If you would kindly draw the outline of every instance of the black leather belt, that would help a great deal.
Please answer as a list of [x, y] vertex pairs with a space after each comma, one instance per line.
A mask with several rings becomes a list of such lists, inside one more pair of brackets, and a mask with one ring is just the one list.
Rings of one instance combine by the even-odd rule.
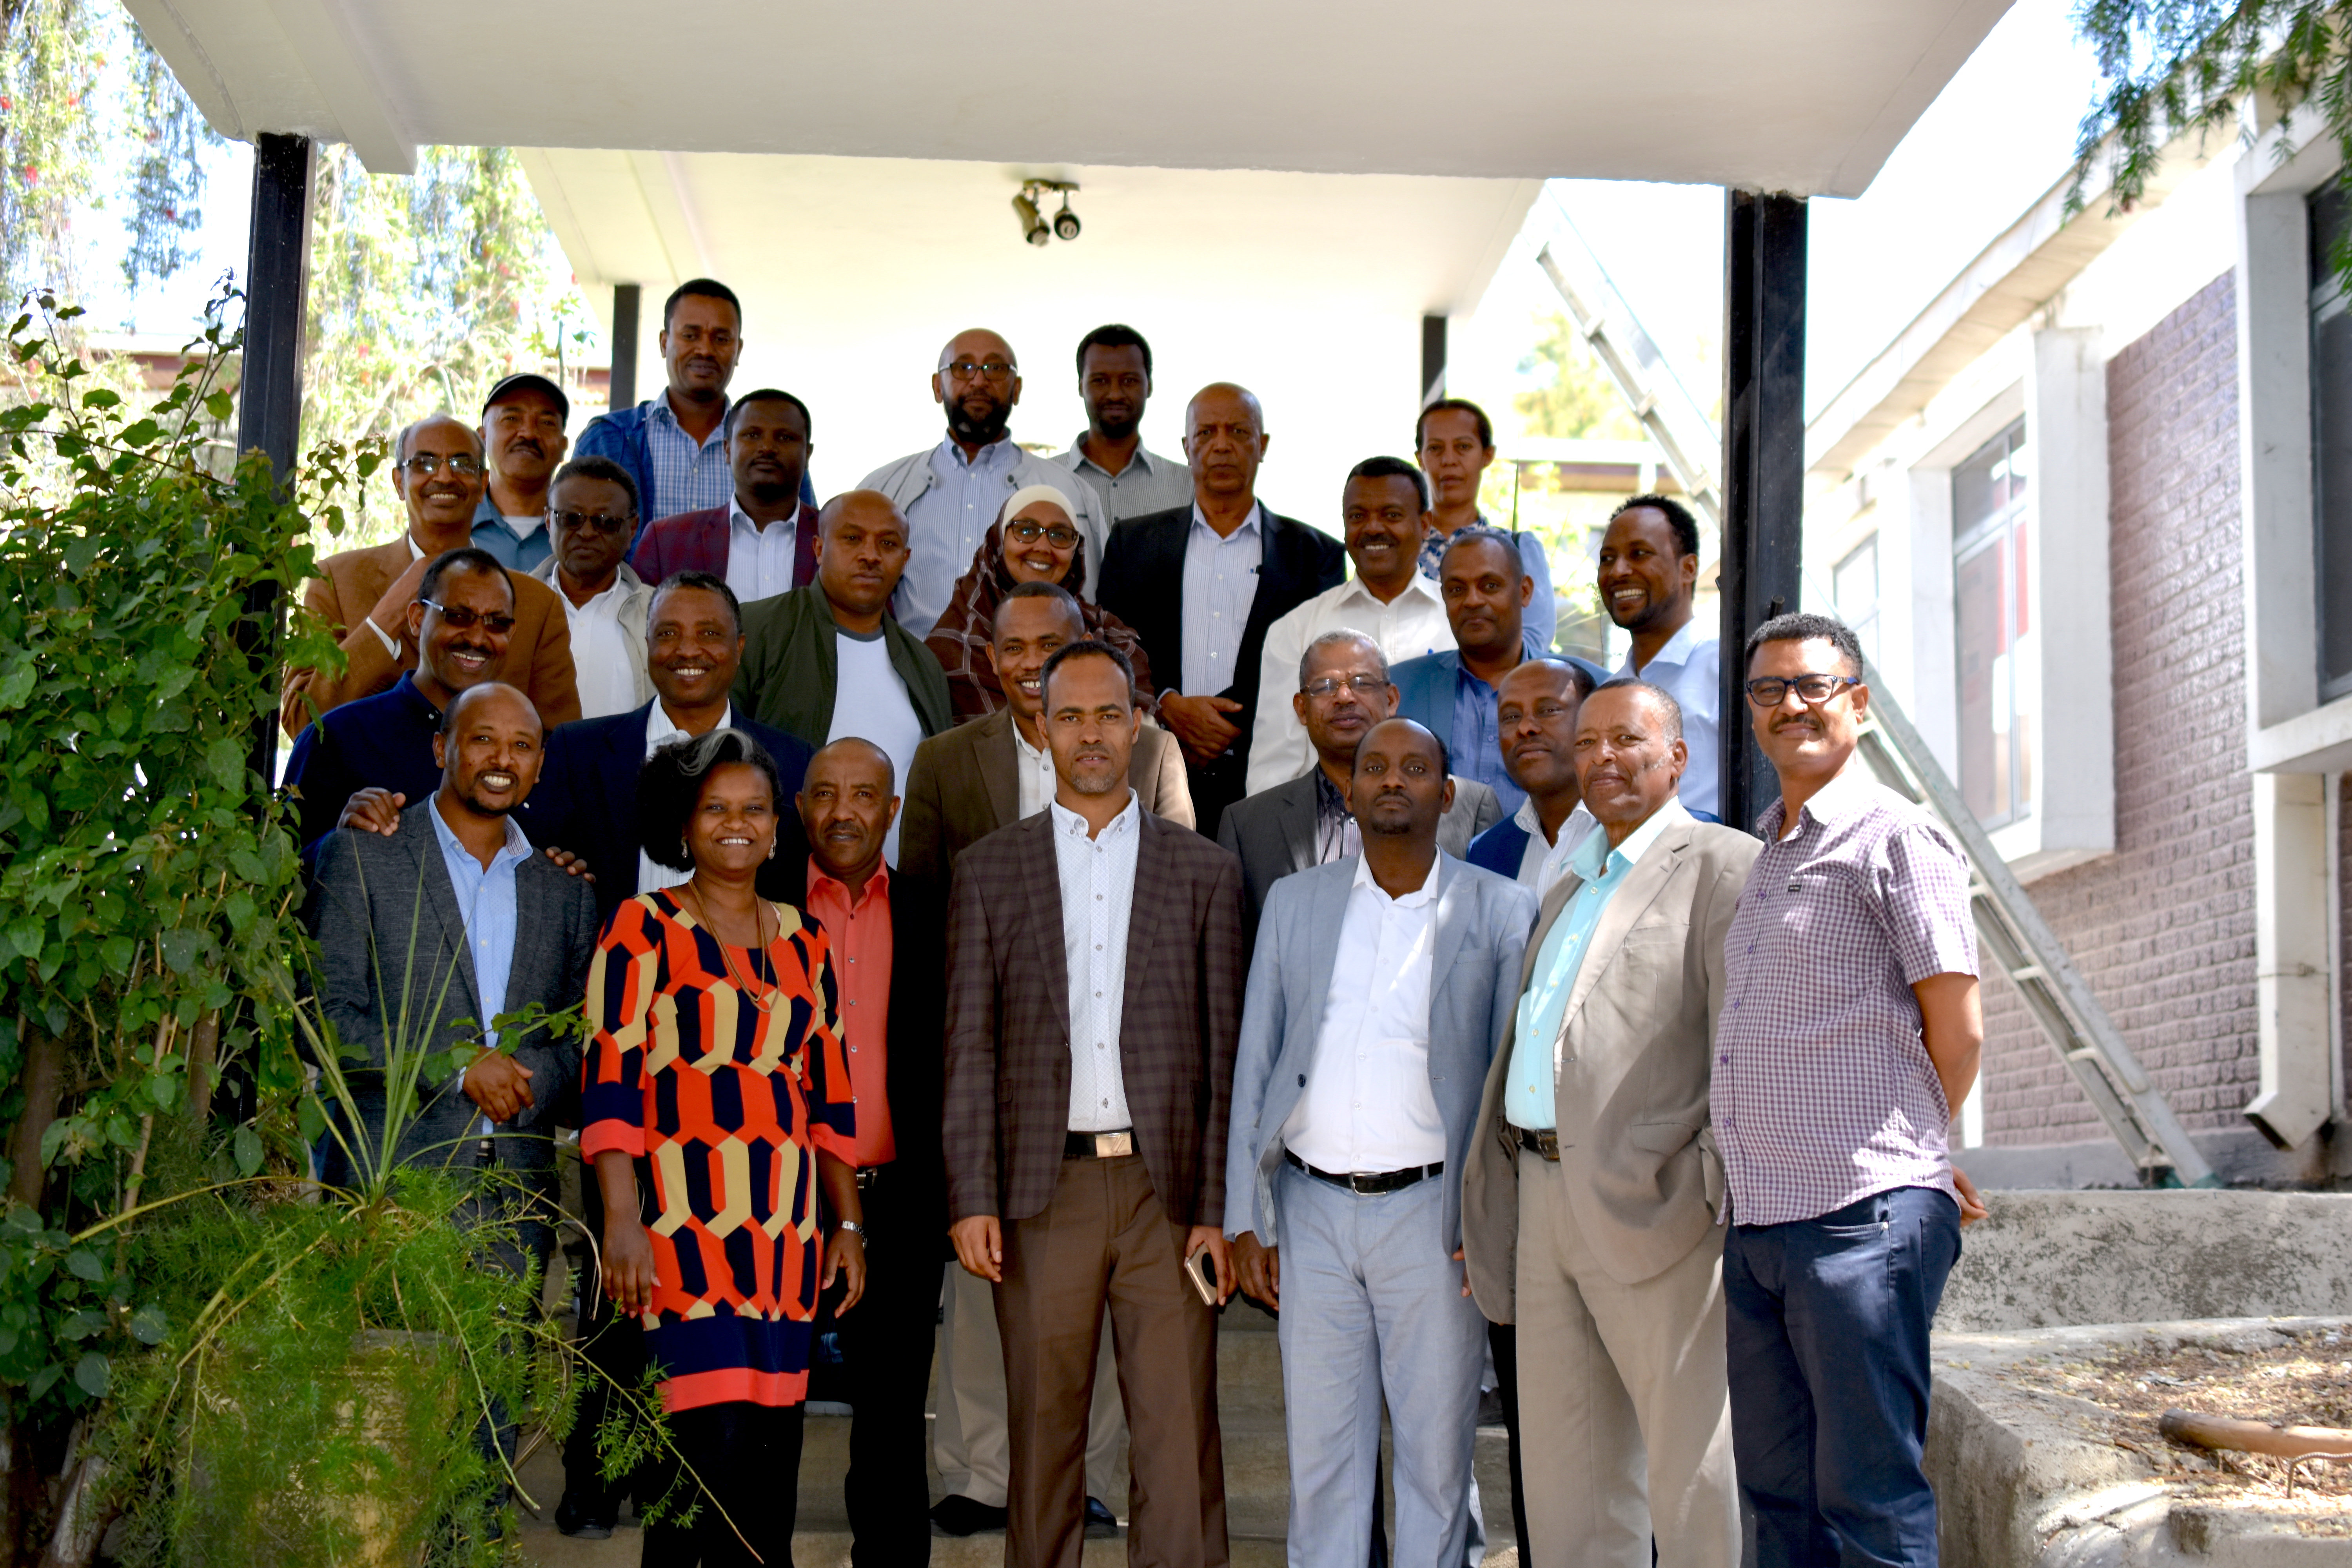
[[1557, 1163], [1560, 1157], [1557, 1130], [1532, 1130], [1514, 1126], [1519, 1147], [1537, 1153], [1548, 1161]]
[[1362, 1195], [1373, 1195], [1402, 1190], [1443, 1173], [1443, 1161], [1423, 1166], [1370, 1173], [1339, 1173], [1327, 1172], [1308, 1164], [1286, 1149], [1284, 1157], [1288, 1163], [1312, 1177]]
[[1106, 1132], [1068, 1131], [1066, 1135], [1064, 1159], [1103, 1159], [1130, 1156], [1136, 1152], [1133, 1130], [1129, 1128]]

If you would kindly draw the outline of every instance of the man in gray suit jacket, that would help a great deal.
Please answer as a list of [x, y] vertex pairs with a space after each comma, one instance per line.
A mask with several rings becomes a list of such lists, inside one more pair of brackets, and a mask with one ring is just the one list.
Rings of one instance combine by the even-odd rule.
[[[325, 837], [315, 858], [305, 919], [321, 951], [316, 994], [340, 1044], [365, 1054], [345, 1065], [361, 1125], [330, 1139], [323, 1179], [341, 1185], [389, 1163], [499, 1173], [516, 1201], [522, 1247], [543, 1260], [552, 1237], [555, 1153], [552, 1134], [562, 1101], [576, 1100], [581, 1056], [575, 1040], [543, 1026], [499, 1030], [495, 1021], [536, 1005], [552, 1013], [582, 1001], [598, 929], [592, 887], [534, 852], [510, 815], [536, 783], [541, 755], [540, 721], [530, 701], [514, 688], [491, 682], [462, 691], [445, 710], [434, 751], [443, 768], [441, 786], [422, 809], [404, 810], [390, 836], [344, 827]], [[482, 1046], [461, 1070], [433, 1082], [415, 1076], [423, 1056]], [[416, 1093], [422, 1102], [395, 1139], [387, 1139], [391, 1093]]]
[[1687, 757], [1675, 699], [1649, 684], [1620, 679], [1602, 685], [1580, 710], [1576, 743], [1584, 803], [1601, 823], [1546, 898], [1489, 1074], [1463, 1175], [1463, 1234], [1471, 1286], [1489, 1319], [1517, 1324], [1517, 1382], [1529, 1532], [1522, 1563], [1647, 1568], [1654, 1534], [1658, 1561], [1674, 1568], [1732, 1568], [1742, 1552], [1730, 1433], [1721, 1268], [1723, 1169], [1707, 1130], [1710, 1037], [1725, 987], [1725, 937], [1760, 844], [1746, 833], [1694, 819], [1675, 795]]
[[1417, 722], [1392, 719], [1371, 727], [1357, 752], [1351, 789], [1363, 851], [1286, 879], [1268, 899], [1249, 976], [1226, 1148], [1226, 1222], [1243, 1289], [1278, 1308], [1290, 1474], [1290, 1562], [1319, 1568], [1362, 1568], [1370, 1548], [1384, 1400], [1395, 1435], [1395, 1563], [1461, 1564], [1471, 1528], [1472, 1463], [1486, 1323], [1463, 1289], [1457, 1172], [1472, 1135], [1479, 1085], [1512, 1009], [1535, 900], [1527, 889], [1439, 851], [1439, 822], [1454, 791], [1443, 742]]
[[[1373, 639], [1358, 631], [1336, 627], [1313, 639], [1301, 655], [1293, 707], [1315, 751], [1318, 765], [1300, 777], [1257, 793], [1229, 807], [1217, 830], [1220, 844], [1241, 859], [1244, 869], [1245, 940], [1254, 941], [1255, 926], [1273, 882], [1292, 873], [1354, 855], [1360, 847], [1360, 835], [1348, 801], [1357, 747], [1372, 727], [1394, 714], [1397, 698], [1386, 658]], [[1457, 778], [1437, 829], [1436, 847], [1448, 856], [1463, 858], [1472, 839], [1504, 816], [1493, 789], [1475, 780]]]

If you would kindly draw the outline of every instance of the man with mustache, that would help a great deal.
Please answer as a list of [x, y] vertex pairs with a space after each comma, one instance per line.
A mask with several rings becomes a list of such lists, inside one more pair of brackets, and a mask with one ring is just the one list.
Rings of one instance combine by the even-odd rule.
[[1339, 540], [1265, 509], [1255, 496], [1255, 479], [1269, 445], [1261, 405], [1246, 388], [1221, 382], [1201, 389], [1187, 407], [1185, 447], [1194, 487], [1191, 507], [1128, 519], [1115, 528], [1102, 573], [1100, 604], [1138, 633], [1160, 691], [1160, 719], [1183, 748], [1201, 831], [1213, 835], [1224, 809], [1245, 794], [1266, 630], [1284, 615], [1341, 581], [1346, 555]]
[[1142, 444], [1139, 426], [1151, 393], [1152, 358], [1149, 342], [1131, 327], [1108, 323], [1087, 333], [1077, 345], [1076, 362], [1080, 395], [1088, 416], [1088, 426], [1055, 461], [1087, 483], [1103, 501], [1108, 523], [1183, 506], [1192, 495], [1192, 480], [1186, 463], [1153, 453]]
[[[667, 374], [667, 387], [660, 396], [598, 416], [581, 435], [577, 454], [609, 457], [629, 471], [638, 486], [642, 519], [646, 522], [689, 511], [725, 507], [732, 480], [723, 447], [722, 426], [729, 405], [726, 392], [742, 348], [740, 306], [734, 291], [716, 280], [699, 277], [682, 283], [667, 298], [658, 342]], [[801, 500], [814, 505], [814, 493], [803, 479]]]
[[298, 733], [285, 772], [284, 784], [299, 800], [298, 835], [304, 846], [313, 845], [340, 826], [389, 832], [403, 801], [425, 799], [439, 784], [443, 769], [434, 745], [452, 700], [461, 692], [499, 679], [510, 650], [520, 580], [478, 547], [467, 546], [436, 556], [418, 571], [415, 595], [400, 623], [419, 651], [416, 669], [403, 673], [387, 691], [338, 707]]
[[[853, 735], [879, 744], [903, 776], [923, 739], [951, 725], [951, 704], [943, 671], [935, 655], [891, 615], [889, 607], [909, 562], [908, 522], [886, 496], [863, 489], [835, 498], [820, 511], [817, 578], [806, 586], [745, 606], [743, 658], [734, 684], [734, 700], [763, 724], [795, 734], [814, 747]], [[885, 858], [896, 865], [899, 827], [891, 826]]]
[[1108, 533], [1100, 500], [1089, 487], [1058, 464], [1025, 452], [1009, 439], [1009, 421], [1023, 387], [1016, 359], [1005, 339], [992, 331], [976, 328], [959, 333], [941, 350], [930, 388], [947, 417], [947, 435], [938, 445], [886, 465], [866, 477], [859, 489], [879, 492], [901, 513], [908, 530], [909, 555], [892, 606], [898, 621], [919, 640], [928, 637], [1007, 499], [1030, 485], [1051, 485], [1070, 498], [1086, 559], [1085, 592], [1095, 593]]
[[568, 397], [553, 381], [536, 374], [521, 373], [500, 379], [485, 399], [479, 432], [488, 463], [488, 483], [474, 514], [473, 541], [513, 571], [531, 573], [550, 556], [554, 544], [545, 524], [551, 478], [568, 451]]
[[[472, 547], [472, 521], [484, 488], [482, 445], [478, 432], [445, 413], [415, 421], [397, 437], [392, 481], [407, 511], [405, 537], [384, 544], [334, 552], [318, 563], [318, 574], [302, 588], [307, 607], [338, 635], [347, 665], [341, 676], [323, 669], [290, 669], [281, 695], [281, 724], [295, 738], [316, 715], [387, 689], [405, 669], [416, 668], [419, 648], [409, 614], [429, 563], [448, 552]], [[530, 696], [547, 729], [576, 719], [579, 710], [567, 622], [554, 592], [542, 584], [517, 576], [503, 641], [506, 663], [499, 676]]]
[[[1218, 842], [1242, 860], [1245, 901], [1244, 941], [1254, 945], [1257, 921], [1274, 884], [1286, 876], [1361, 853], [1361, 838], [1349, 795], [1357, 749], [1372, 728], [1394, 715], [1396, 693], [1383, 651], [1371, 637], [1344, 626], [1322, 632], [1307, 646], [1289, 675], [1296, 687], [1290, 704], [1315, 750], [1317, 763], [1307, 773], [1246, 798], [1229, 808], [1219, 826]], [[1479, 833], [1498, 822], [1502, 811], [1491, 790], [1475, 781], [1456, 777], [1439, 821], [1437, 845], [1444, 852], [1460, 858]]]
[[720, 426], [734, 491], [727, 504], [662, 519], [645, 529], [631, 555], [631, 563], [645, 581], [656, 584], [676, 572], [693, 570], [723, 577], [743, 604], [772, 597], [814, 580], [817, 508], [803, 497], [812, 448], [812, 417], [804, 403], [788, 392], [768, 387], [747, 394], [730, 408]]
[[557, 591], [565, 609], [583, 716], [591, 719], [628, 711], [650, 696], [645, 657], [645, 624], [652, 590], [622, 560], [638, 520], [635, 485], [626, 472], [609, 459], [590, 456], [562, 467], [548, 491], [546, 523], [553, 552], [528, 574]]
[[1693, 605], [1700, 547], [1697, 521], [1681, 502], [1658, 495], [1642, 495], [1622, 502], [1612, 515], [1597, 556], [1597, 585], [1603, 608], [1614, 624], [1631, 633], [1633, 647], [1618, 676], [1647, 680], [1672, 693], [1682, 709], [1689, 762], [1680, 796], [1687, 808], [1706, 820], [1715, 820], [1720, 788], [1719, 711], [1721, 698], [1719, 640], [1694, 620]]
[[[1041, 674], [1051, 655], [1087, 636], [1078, 604], [1057, 584], [1034, 581], [1014, 586], [998, 606], [988, 653], [1008, 700], [1006, 709], [923, 741], [908, 777], [898, 885], [924, 885], [943, 904], [959, 856], [998, 829], [1046, 810], [1059, 790], [1045, 717]], [[935, 1456], [948, 1493], [931, 1512], [942, 1532], [955, 1537], [1004, 1526], [1009, 1479], [1003, 1357], [991, 1286], [950, 1262], [941, 1326]], [[1086, 1454], [1087, 1529], [1097, 1534], [1116, 1532], [1116, 1517], [1102, 1500], [1112, 1495], [1118, 1445], [1126, 1431], [1106, 1334], [1101, 1344]], [[1137, 731], [1128, 779], [1143, 811], [1183, 827], [1194, 823], [1181, 752], [1167, 732], [1145, 725]]]
[[1522, 637], [1522, 613], [1534, 589], [1518, 544], [1509, 534], [1479, 524], [1455, 532], [1444, 550], [1439, 581], [1455, 647], [1402, 662], [1392, 671], [1399, 691], [1398, 714], [1415, 720], [1447, 740], [1458, 773], [1493, 787], [1507, 811], [1516, 812], [1525, 796], [1504, 765], [1497, 716], [1497, 686], [1528, 657]]
[[1356, 749], [1349, 793], [1361, 850], [1280, 882], [1268, 900], [1250, 971], [1227, 1140], [1227, 1224], [1243, 1289], [1278, 1312], [1291, 1496], [1287, 1537], [1293, 1563], [1361, 1568], [1374, 1542], [1383, 1405], [1394, 1431], [1395, 1563], [1462, 1564], [1474, 1530], [1472, 1458], [1486, 1325], [1464, 1289], [1457, 1173], [1473, 1133], [1478, 1085], [1511, 1013], [1534, 899], [1523, 889], [1441, 852], [1438, 826], [1454, 789], [1442, 741], [1409, 720], [1376, 723]]
[[1722, 1167], [1707, 1129], [1711, 1030], [1726, 994], [1726, 939], [1759, 846], [1748, 835], [1696, 820], [1675, 798], [1687, 757], [1673, 698], [1648, 684], [1618, 679], [1582, 703], [1575, 740], [1582, 798], [1602, 829], [1582, 841], [1568, 875], [1544, 897], [1501, 1046], [1493, 1058], [1463, 1175], [1463, 1238], [1471, 1288], [1489, 1320], [1517, 1325], [1516, 1376], [1528, 1531], [1521, 1560], [1548, 1568], [1596, 1563], [1641, 1568], [1653, 1560], [1680, 1568], [1734, 1568], [1741, 1554], [1739, 1511], [1731, 1460], [1723, 1290]]
[[[1231, 1295], [1233, 1274], [1223, 1228], [1228, 1103], [1242, 984], [1239, 867], [1197, 834], [1144, 812], [1129, 780], [1139, 717], [1128, 659], [1109, 645], [1087, 639], [1057, 649], [1040, 676], [1057, 790], [1048, 810], [994, 833], [960, 858], [947, 920], [946, 1145], [951, 1238], [963, 1268], [995, 1284], [1008, 1391], [1011, 1455], [1007, 1568], [1078, 1568], [1083, 1542], [1085, 1436], [1106, 1307], [1115, 1326], [1116, 1368], [1130, 1425], [1129, 1560], [1177, 1568], [1220, 1568], [1229, 1557], [1216, 1390], [1214, 1307]], [[1213, 1304], [1196, 1294], [1184, 1260], [1204, 1251], [1214, 1276]]]
[[884, 844], [900, 807], [891, 760], [870, 742], [848, 738], [824, 746], [811, 761], [794, 804], [810, 849], [797, 865], [793, 900], [824, 931], [839, 1000], [838, 1021], [856, 1102], [855, 1150], [868, 1273], [857, 1309], [836, 1319], [853, 1415], [845, 1486], [854, 1564], [923, 1564], [929, 1555], [925, 1411], [947, 1225], [945, 1177], [940, 1148], [941, 1030], [938, 910], [928, 890], [893, 874], [883, 859]]
[[[1438, 584], [1419, 572], [1417, 559], [1428, 506], [1427, 480], [1411, 465], [1392, 457], [1374, 457], [1351, 468], [1342, 490], [1343, 541], [1356, 575], [1287, 613], [1268, 628], [1261, 661], [1259, 692], [1281, 691], [1309, 644], [1324, 632], [1344, 626], [1368, 635], [1391, 664], [1449, 648], [1454, 641]], [[1305, 774], [1314, 767], [1316, 752], [1293, 705], [1263, 700], [1258, 707], [1249, 756], [1248, 790], [1254, 795]]]
[[[1463, 528], [1473, 526], [1502, 527], [1487, 521], [1480, 510], [1479, 493], [1483, 475], [1497, 458], [1491, 421], [1482, 407], [1465, 399], [1444, 398], [1426, 405], [1417, 418], [1415, 449], [1420, 468], [1425, 473], [1433, 496], [1418, 567], [1433, 584], [1440, 578], [1444, 552], [1452, 537]], [[1549, 652], [1557, 627], [1556, 608], [1546, 547], [1535, 532], [1520, 530], [1514, 534], [1533, 587], [1523, 618], [1523, 637], [1531, 658]]]
[[1799, 613], [1771, 618], [1751, 633], [1744, 651], [1750, 725], [1780, 784], [1757, 823], [1764, 841], [1722, 942], [1727, 968], [1710, 1099], [1732, 1205], [1722, 1268], [1731, 1382], [1730, 1428], [1741, 1490], [1753, 1513], [1760, 1564], [1870, 1563], [1929, 1568], [1937, 1562], [1937, 1500], [1920, 1465], [1931, 1390], [1930, 1327], [1964, 1227], [1986, 1212], [1950, 1158], [1948, 1128], [1976, 1078], [1983, 1037], [1967, 858], [1926, 809], [1874, 781], [1856, 753], [1871, 696], [1853, 631], [1828, 616]]
[[1529, 659], [1505, 676], [1496, 691], [1497, 723], [1506, 769], [1527, 796], [1512, 817], [1483, 832], [1465, 856], [1472, 863], [1516, 879], [1541, 899], [1566, 872], [1569, 858], [1599, 825], [1583, 806], [1576, 766], [1575, 739], [1580, 708], [1597, 684], [1594, 673], [1580, 661], [1553, 657]]

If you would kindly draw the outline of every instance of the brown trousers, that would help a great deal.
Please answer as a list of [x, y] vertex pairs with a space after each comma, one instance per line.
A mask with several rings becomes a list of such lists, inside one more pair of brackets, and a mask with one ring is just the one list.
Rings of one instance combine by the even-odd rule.
[[1185, 1228], [1170, 1222], [1139, 1157], [1065, 1160], [1052, 1200], [1041, 1213], [1003, 1226], [1003, 1279], [995, 1296], [1005, 1363], [1010, 1446], [1007, 1568], [1078, 1568], [1083, 1543], [1086, 1447], [1099, 1338], [1108, 1304], [1118, 1382], [1130, 1428], [1128, 1560], [1132, 1568], [1225, 1568], [1229, 1558], [1215, 1383], [1215, 1314], [1202, 1302], [1181, 1268]]

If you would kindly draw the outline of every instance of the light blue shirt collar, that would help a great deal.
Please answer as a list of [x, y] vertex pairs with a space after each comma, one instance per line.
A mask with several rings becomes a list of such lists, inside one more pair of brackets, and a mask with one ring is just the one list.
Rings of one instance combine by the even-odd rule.
[[1606, 867], [1614, 861], [1628, 868], [1639, 863], [1647, 850], [1668, 827], [1690, 823], [1695, 820], [1677, 796], [1671, 796], [1614, 849], [1610, 847], [1605, 830], [1591, 834], [1571, 856], [1570, 868], [1585, 882], [1600, 880]]

